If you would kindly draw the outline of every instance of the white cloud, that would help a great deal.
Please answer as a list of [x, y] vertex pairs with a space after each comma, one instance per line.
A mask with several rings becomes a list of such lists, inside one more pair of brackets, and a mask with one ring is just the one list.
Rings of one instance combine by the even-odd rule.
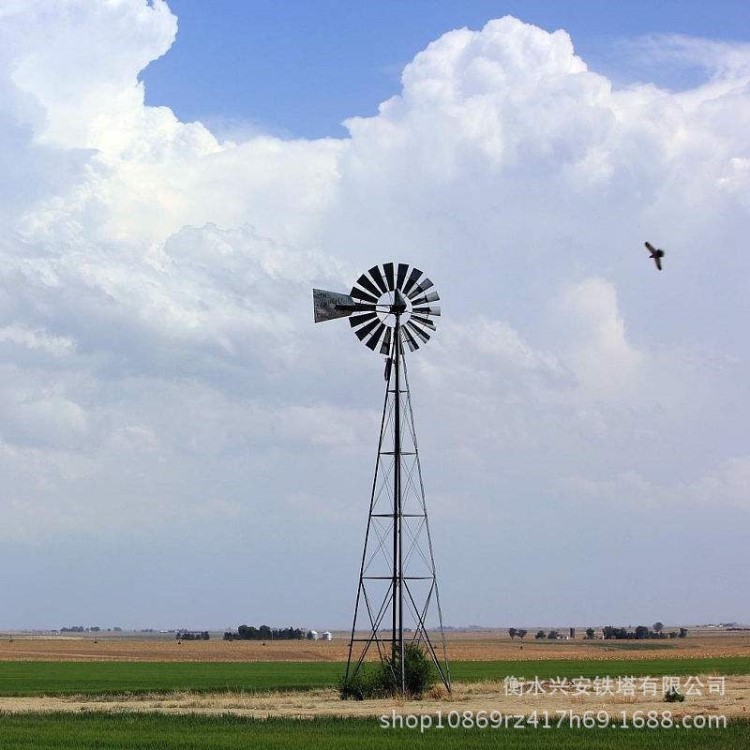
[[[717, 72], [703, 85], [675, 93], [647, 83], [619, 89], [575, 54], [571, 39], [504, 17], [478, 31], [454, 30], [429, 45], [403, 70], [403, 90], [381, 105], [378, 116], [347, 120], [350, 139], [291, 140], [254, 132], [238, 142], [222, 141], [200, 123], [181, 123], [169, 109], [146, 107], [138, 74], [148, 62], [169, 51], [177, 24], [164, 2], [70, 0], [5, 4], [0, 12], [0, 165], [10, 180], [0, 194], [0, 351], [9, 361], [0, 390], [0, 453], [6, 538], [49, 538], [75, 534], [168, 533], [178, 521], [199, 530], [208, 511], [246, 533], [340, 492], [331, 512], [349, 537], [361, 531], [344, 509], [369, 481], [382, 385], [381, 362], [358, 344], [344, 321], [312, 327], [310, 287], [346, 288], [367, 266], [393, 258], [417, 264], [433, 276], [445, 303], [435, 340], [410, 360], [422, 452], [443, 518], [458, 526], [480, 516], [488, 529], [511, 513], [519, 496], [540, 507], [571, 502], [566, 477], [593, 488], [643, 485], [649, 494], [711, 495], [712, 509], [745, 509], [744, 426], [748, 420], [746, 312], [750, 102], [747, 49], [681, 39], [677, 50]], [[646, 238], [667, 246], [664, 273], [655, 271], [641, 245]], [[659, 463], [650, 463], [654, 441], [661, 447]], [[624, 493], [637, 505], [640, 490]]]
[[606, 502], [609, 506], [622, 505], [626, 507], [643, 508], [659, 511], [679, 512], [695, 508], [718, 510], [735, 507], [743, 511], [750, 509], [750, 457], [742, 456], [725, 459], [717, 466], [712, 466], [707, 473], [691, 481], [677, 481], [670, 484], [654, 483], [635, 471], [624, 472], [606, 480], [594, 480], [584, 477], [571, 478], [565, 482], [577, 501], [583, 499], [587, 502]]
[[74, 343], [71, 339], [55, 336], [51, 336], [39, 329], [35, 330], [16, 325], [7, 325], [0, 329], [0, 344], [48, 353], [56, 357], [61, 357], [73, 353], [75, 348]]
[[642, 361], [642, 355], [634, 349], [627, 340], [624, 321], [618, 309], [616, 290], [612, 283], [596, 278], [590, 278], [566, 290], [563, 299], [563, 304], [572, 316], [577, 329], [572, 337], [574, 342], [568, 359], [580, 382], [596, 397], [626, 389], [632, 398], [633, 392], [628, 386], [637, 385], [639, 366]]
[[628, 43], [632, 53], [648, 57], [649, 61], [661, 64], [693, 65], [704, 70], [710, 74], [709, 86], [725, 80], [734, 88], [743, 81], [750, 79], [750, 46], [746, 43], [728, 42], [696, 38], [678, 34], [654, 34]]

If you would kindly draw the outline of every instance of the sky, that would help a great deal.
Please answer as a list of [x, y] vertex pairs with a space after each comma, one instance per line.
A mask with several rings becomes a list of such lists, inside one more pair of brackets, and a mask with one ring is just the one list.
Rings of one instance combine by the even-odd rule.
[[175, 0], [169, 5], [178, 18], [179, 38], [168, 54], [153, 62], [140, 77], [146, 84], [146, 103], [170, 106], [180, 119], [205, 121], [220, 135], [250, 134], [256, 131], [308, 138], [347, 137], [342, 121], [351, 116], [375, 116], [378, 105], [399, 90], [401, 71], [417, 53], [448, 30], [463, 28], [481, 29], [489, 19], [512, 15], [550, 31], [564, 29], [574, 37], [576, 51], [592, 66], [621, 83], [644, 80], [679, 88], [701, 80], [698, 66], [666, 64], [654, 65], [629, 47], [634, 40], [659, 34], [680, 34], [742, 42], [750, 36], [750, 8], [744, 0], [721, 2], [710, 6], [695, 0], [629, 0], [625, 3], [603, 3], [599, 0], [552, 1], [548, 0], [409, 0], [381, 0], [377, 3], [340, 0], [287, 0], [281, 3], [270, 0], [215, 0], [209, 4], [195, 0]]
[[[750, 512], [749, 279], [746, 231], [750, 201], [750, 21], [746, 3], [595, 3], [525, 2], [301, 3], [114, 0], [6, 0], [0, 8], [0, 413], [0, 601], [0, 630], [74, 625], [211, 629], [263, 623], [327, 629], [347, 627], [353, 609], [382, 401], [382, 362], [352, 336], [345, 321], [313, 325], [311, 287], [347, 291], [362, 270], [391, 259], [420, 266], [435, 281], [444, 307], [435, 337], [408, 360], [445, 624], [502, 627], [750, 621], [746, 584]], [[663, 272], [656, 270], [642, 246], [646, 239], [666, 250]]]

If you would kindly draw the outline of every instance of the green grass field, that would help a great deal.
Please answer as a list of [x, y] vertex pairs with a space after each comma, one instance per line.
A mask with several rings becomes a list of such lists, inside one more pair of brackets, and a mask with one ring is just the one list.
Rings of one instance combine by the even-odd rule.
[[[344, 664], [325, 662], [306, 663], [290, 662], [210, 663], [160, 662], [26, 662], [0, 662], [0, 696], [66, 695], [73, 694], [95, 695], [179, 691], [211, 692], [232, 691], [302, 690], [336, 685], [344, 670]], [[622, 660], [614, 659], [603, 661], [567, 660], [456, 662], [451, 665], [453, 680], [459, 682], [474, 682], [484, 680], [500, 680], [509, 675], [526, 678], [618, 676], [623, 675], [645, 676], [715, 674], [750, 674], [750, 656], [701, 659], [667, 659]]]
[[524, 729], [434, 729], [421, 734], [418, 730], [382, 728], [377, 719], [254, 720], [231, 717], [211, 717], [88, 713], [72, 714], [0, 715], [0, 746], [5, 750], [212, 750], [237, 750], [241, 748], [284, 750], [303, 748], [324, 748], [328, 750], [367, 750], [371, 748], [428, 748], [432, 750], [485, 748], [501, 746], [509, 750], [530, 748], [564, 750], [594, 747], [600, 750], [691, 750], [746, 750], [750, 737], [750, 722], [731, 722], [725, 729], [686, 730], [682, 729]]

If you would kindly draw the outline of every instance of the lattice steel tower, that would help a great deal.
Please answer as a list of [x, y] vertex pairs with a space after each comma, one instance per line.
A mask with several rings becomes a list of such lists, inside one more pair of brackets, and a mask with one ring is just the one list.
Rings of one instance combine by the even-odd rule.
[[430, 339], [430, 332], [435, 330], [434, 318], [440, 315], [439, 298], [432, 282], [418, 269], [404, 264], [385, 263], [360, 276], [349, 295], [313, 289], [315, 323], [347, 316], [356, 336], [370, 349], [384, 355], [386, 388], [376, 463], [350, 641], [345, 684], [356, 677], [373, 649], [393, 673], [394, 684], [406, 692], [404, 648], [411, 641], [425, 648], [447, 690], [451, 687], [438, 587], [407, 372], [406, 351], [413, 352]]

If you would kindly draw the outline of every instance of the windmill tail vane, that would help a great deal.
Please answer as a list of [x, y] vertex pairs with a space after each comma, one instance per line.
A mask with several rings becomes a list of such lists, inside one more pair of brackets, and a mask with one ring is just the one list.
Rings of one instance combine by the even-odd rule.
[[427, 343], [436, 330], [435, 320], [441, 313], [434, 284], [422, 271], [403, 263], [386, 263], [374, 266], [358, 278], [349, 294], [313, 289], [314, 322], [346, 318], [358, 339], [373, 351], [386, 356], [385, 376], [386, 388], [375, 473], [372, 489], [344, 684], [357, 677], [369, 655], [375, 654], [392, 672], [397, 692], [406, 693], [405, 650], [409, 643], [416, 643], [428, 653], [443, 684], [450, 690], [450, 680], [441, 609], [405, 356]]

